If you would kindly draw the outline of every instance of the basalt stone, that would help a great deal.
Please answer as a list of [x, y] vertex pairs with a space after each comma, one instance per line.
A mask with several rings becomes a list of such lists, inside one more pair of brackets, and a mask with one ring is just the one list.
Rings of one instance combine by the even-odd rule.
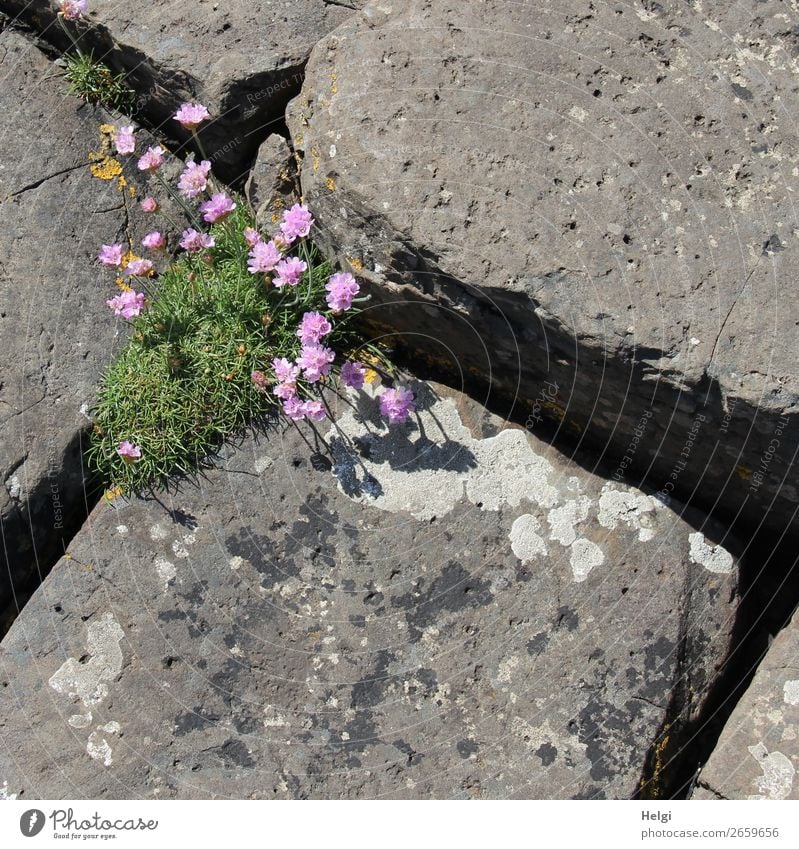
[[336, 426], [275, 428], [229, 449], [196, 485], [179, 483], [157, 500], [103, 500], [0, 645], [0, 783], [19, 798], [626, 798], [665, 779], [647, 766], [656, 750], [665, 764], [695, 726], [728, 654], [737, 607], [736, 544], [700, 515], [681, 516], [650, 495], [589, 473], [518, 427], [509, 427], [474, 402], [439, 386], [412, 382], [419, 410], [405, 426], [384, 427], [372, 388], [336, 404]]
[[[96, 485], [86, 486], [82, 454], [94, 394], [101, 374], [126, 336], [125, 322], [115, 319], [104, 301], [119, 292], [112, 273], [98, 266], [95, 258], [100, 245], [120, 242], [133, 244], [157, 224], [139, 210], [138, 199], [152, 187], [131, 162], [113, 157], [110, 118], [67, 95], [59, 70], [21, 36], [9, 29], [0, 34], [3, 83], [0, 89], [0, 445], [0, 524], [3, 542], [0, 563], [0, 632], [24, 601], [29, 582], [44, 573], [64, 551], [64, 542], [80, 527], [95, 496]], [[178, 165], [171, 160], [164, 169], [174, 176]]]
[[799, 747], [796, 736], [796, 728], [799, 721], [799, 669], [795, 663], [799, 652], [799, 613], [786, 628], [778, 634], [761, 663], [754, 679], [727, 722], [714, 751], [699, 776], [693, 799], [799, 799], [799, 784], [796, 780], [796, 773], [799, 769]]
[[[153, 123], [182, 143], [190, 143], [190, 137], [171, 119], [181, 102], [196, 99], [207, 105], [216, 120], [201, 131], [202, 141], [219, 177], [231, 182], [242, 176], [260, 144], [275, 123], [281, 123], [285, 104], [300, 88], [305, 63], [313, 45], [361, 6], [363, 0], [339, 3], [316, 0], [231, 0], [222, 3], [203, 0], [186, 5], [165, 0], [121, 5], [117, 0], [92, 0], [88, 14], [81, 21], [68, 25], [82, 40], [82, 45], [117, 71], [124, 71], [138, 95], [138, 108]], [[0, 0], [0, 10], [31, 26], [60, 50], [68, 51], [72, 43], [55, 17], [59, 4], [51, 0]]]
[[283, 211], [299, 201], [299, 183], [295, 158], [285, 138], [277, 134], [271, 134], [260, 147], [245, 186], [245, 194], [251, 206], [255, 210], [258, 223], [265, 228], [273, 230], [279, 221]]
[[374, 298], [368, 315], [376, 329], [398, 333], [415, 355], [491, 391], [495, 403], [534, 426], [548, 419], [560, 432], [621, 464], [618, 477], [639, 482], [644, 474], [663, 495], [682, 494], [754, 526], [796, 531], [797, 377], [797, 301], [792, 295], [799, 254], [794, 197], [799, 187], [799, 141], [792, 116], [799, 105], [795, 32], [777, 0], [644, 3], [640, 4], [487, 0], [449, 2], [375, 0], [315, 46], [301, 95], [290, 105], [289, 124], [302, 163], [302, 190], [320, 223], [322, 244], [363, 277]]

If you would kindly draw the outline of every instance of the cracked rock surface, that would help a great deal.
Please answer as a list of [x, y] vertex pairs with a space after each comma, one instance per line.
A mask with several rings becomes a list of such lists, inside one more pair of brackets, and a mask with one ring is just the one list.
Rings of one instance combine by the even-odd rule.
[[[319, 221], [327, 249], [369, 280], [375, 301], [369, 316], [376, 326], [402, 333], [414, 352], [514, 399], [521, 420], [544, 406], [543, 413], [574, 437], [621, 457], [643, 421], [645, 434], [627, 470], [628, 480], [646, 470], [653, 485], [779, 531], [796, 528], [795, 455], [799, 446], [795, 278], [799, 246], [794, 196], [799, 186], [799, 142], [793, 117], [798, 103], [796, 36], [784, 3], [774, 0], [588, 4], [581, 0], [517, 3], [500, 0], [450, 2], [374, 0], [314, 48], [302, 93], [290, 106], [289, 124], [296, 147], [304, 153], [303, 190]], [[556, 395], [539, 404], [546, 383], [558, 386]]]
[[[266, 137], [273, 122], [281, 121], [286, 101], [300, 89], [304, 65], [314, 44], [362, 6], [363, 0], [337, 3], [324, 0], [196, 0], [188, 6], [181, 0], [152, 0], [146, 3], [120, 3], [116, 0], [91, 0], [89, 14], [75, 27], [100, 59], [127, 74], [137, 93], [139, 105], [150, 121], [183, 143], [189, 138], [171, 118], [184, 100], [198, 99], [210, 109], [216, 120], [202, 131], [202, 140], [220, 178], [231, 181], [242, 175], [261, 140]], [[69, 49], [70, 42], [56, 21], [57, 3], [53, 0], [0, 0], [0, 10], [30, 25], [60, 49]]]
[[509, 428], [471, 400], [436, 385], [413, 383], [420, 409], [407, 425], [385, 429], [370, 390], [338, 404], [336, 424], [322, 427], [334, 461], [310, 453], [320, 437], [292, 428], [245, 439], [194, 487], [185, 485], [161, 501], [102, 501], [0, 645], [0, 782], [20, 798], [376, 798], [627, 798], [637, 791], [651, 749], [667, 758], [699, 715], [727, 654], [737, 606], [737, 562], [717, 526], [694, 515], [692, 526], [651, 496], [587, 473], [521, 429]]
[[778, 634], [758, 668], [755, 678], [730, 717], [712, 755], [700, 774], [693, 799], [760, 799], [775, 800], [799, 798], [799, 782], [795, 779], [799, 766], [799, 747], [796, 736], [796, 729], [799, 722], [799, 612], [787, 627]]

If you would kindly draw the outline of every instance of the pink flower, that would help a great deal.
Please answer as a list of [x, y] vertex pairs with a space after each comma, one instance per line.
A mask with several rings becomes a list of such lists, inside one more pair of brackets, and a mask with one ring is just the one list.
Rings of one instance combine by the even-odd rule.
[[308, 312], [303, 315], [299, 328], [296, 333], [303, 345], [312, 345], [320, 342], [322, 338], [332, 331], [332, 326], [328, 320], [324, 316], [317, 312]]
[[206, 189], [208, 182], [208, 178], [211, 167], [211, 162], [204, 160], [199, 164], [192, 161], [188, 163], [184, 171], [182, 172], [178, 181], [178, 189], [185, 197], [194, 198], [201, 194]]
[[380, 396], [379, 403], [381, 414], [387, 417], [390, 423], [394, 424], [406, 422], [410, 413], [415, 410], [414, 397], [413, 393], [409, 389], [399, 386], [392, 389], [386, 389]]
[[123, 458], [128, 463], [136, 462], [141, 458], [142, 454], [141, 448], [129, 441], [125, 440], [120, 443], [117, 449], [117, 454]]
[[294, 257], [290, 257], [278, 263], [276, 267], [277, 275], [273, 281], [275, 287], [280, 288], [286, 285], [293, 286], [298, 285], [302, 274], [307, 268], [307, 264], [298, 258]]
[[283, 410], [286, 416], [295, 421], [303, 420], [305, 416], [304, 404], [300, 401], [298, 397], [294, 396], [284, 401], [283, 406]]
[[251, 377], [252, 382], [259, 391], [266, 392], [269, 387], [269, 380], [263, 373], [257, 370], [252, 370]]
[[346, 272], [332, 275], [329, 279], [325, 287], [328, 293], [327, 298], [327, 303], [331, 310], [335, 312], [345, 311], [351, 307], [353, 298], [359, 293], [360, 287], [351, 273]]
[[145, 236], [142, 240], [142, 245], [148, 250], [163, 250], [166, 245], [166, 240], [163, 234], [158, 231], [153, 231]]
[[305, 416], [310, 420], [318, 422], [324, 420], [326, 417], [326, 410], [322, 401], [305, 401], [302, 405], [302, 410]]
[[129, 262], [125, 270], [125, 274], [129, 276], [143, 277], [150, 276], [153, 270], [153, 264], [150, 260], [144, 259], [136, 259]]
[[289, 244], [299, 237], [305, 237], [309, 235], [310, 229], [314, 222], [314, 220], [306, 205], [294, 204], [291, 209], [284, 212], [282, 218], [281, 229], [283, 236]]
[[73, 21], [78, 20], [87, 10], [88, 4], [87, 0], [61, 0], [60, 5], [60, 10], [59, 14], [66, 20]]
[[114, 315], [129, 319], [138, 316], [141, 312], [144, 306], [145, 297], [143, 293], [138, 293], [133, 290], [126, 290], [119, 295], [106, 301], [107, 306], [114, 310]]
[[281, 383], [294, 383], [300, 374], [300, 367], [294, 364], [286, 358], [274, 358], [272, 364], [277, 380]]
[[188, 102], [181, 105], [174, 117], [183, 127], [190, 130], [194, 130], [202, 123], [210, 118], [210, 113], [204, 105], [197, 103]]
[[214, 223], [225, 218], [236, 208], [236, 204], [232, 200], [226, 193], [220, 192], [212, 195], [211, 199], [200, 205], [200, 210], [204, 215], [204, 220], [210, 223]]
[[254, 228], [248, 227], [244, 229], [243, 234], [245, 240], [250, 247], [253, 248], [262, 241], [261, 235]]
[[323, 375], [329, 375], [331, 368], [331, 364], [335, 358], [335, 351], [320, 345], [310, 345], [302, 348], [300, 355], [296, 358], [296, 363], [303, 369], [304, 377], [311, 383], [317, 382]]
[[347, 361], [341, 368], [341, 380], [345, 385], [354, 389], [359, 390], [363, 387], [365, 379], [365, 370], [363, 365], [359, 362], [351, 362]]
[[115, 133], [115, 144], [117, 153], [123, 155], [134, 153], [135, 147], [135, 142], [134, 127], [131, 125], [119, 127]]
[[289, 400], [297, 395], [296, 383], [280, 383], [275, 387], [273, 391], [276, 397], [280, 398], [282, 400]]
[[158, 210], [159, 206], [157, 201], [153, 197], [149, 196], [143, 199], [140, 204], [142, 210], [146, 213], [152, 213]]
[[118, 268], [121, 264], [124, 251], [123, 245], [119, 244], [113, 244], [111, 245], [102, 245], [101, 249], [97, 256], [100, 263], [109, 268]]
[[193, 228], [189, 228], [182, 232], [182, 237], [179, 243], [182, 248], [188, 252], [192, 253], [201, 251], [215, 246], [215, 240], [213, 236], [198, 231]]
[[149, 148], [138, 161], [138, 166], [139, 170], [149, 172], [154, 172], [163, 165], [165, 150], [159, 145]]
[[277, 247], [272, 240], [268, 243], [261, 241], [254, 245], [252, 249], [249, 253], [248, 269], [250, 274], [267, 273], [273, 271], [281, 259], [281, 254]]

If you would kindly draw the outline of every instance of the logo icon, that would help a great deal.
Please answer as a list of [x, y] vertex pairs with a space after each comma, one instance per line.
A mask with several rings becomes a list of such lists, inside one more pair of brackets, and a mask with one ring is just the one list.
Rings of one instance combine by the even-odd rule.
[[45, 824], [45, 815], [41, 810], [35, 809], [31, 809], [22, 814], [20, 821], [20, 827], [22, 834], [28, 837], [33, 837], [39, 834], [42, 830]]

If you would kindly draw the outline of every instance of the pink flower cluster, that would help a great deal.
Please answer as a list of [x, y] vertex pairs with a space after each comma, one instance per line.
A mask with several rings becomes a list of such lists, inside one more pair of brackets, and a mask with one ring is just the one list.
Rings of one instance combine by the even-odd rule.
[[114, 312], [114, 316], [121, 316], [127, 320], [135, 317], [139, 315], [144, 307], [145, 295], [137, 292], [131, 289], [123, 292], [119, 295], [106, 301], [106, 303]]
[[212, 195], [211, 199], [200, 205], [200, 211], [203, 215], [204, 220], [209, 223], [215, 223], [224, 219], [237, 207], [235, 203], [225, 192], [220, 192]]
[[61, 0], [59, 14], [66, 20], [73, 21], [78, 20], [81, 16], [87, 12], [88, 4], [87, 0]]
[[128, 463], [135, 462], [141, 459], [142, 451], [140, 447], [125, 439], [124, 441], [120, 442], [116, 453], [123, 458]]
[[404, 423], [415, 409], [414, 395], [409, 389], [399, 386], [398, 387], [386, 389], [380, 396], [379, 403], [381, 414], [387, 417], [390, 423], [394, 424], [399, 423]]
[[178, 188], [181, 194], [188, 198], [195, 198], [207, 189], [208, 179], [211, 167], [211, 163], [207, 160], [203, 160], [198, 164], [193, 161], [188, 162], [178, 181]]
[[190, 253], [198, 252], [215, 246], [215, 240], [213, 236], [199, 231], [193, 228], [188, 228], [183, 231], [181, 239], [179, 243], [182, 248]]
[[360, 292], [360, 287], [352, 274], [345, 272], [332, 275], [328, 281], [325, 287], [328, 293], [326, 300], [329, 307], [335, 314], [347, 310], [351, 307], [354, 297]]
[[184, 128], [194, 131], [201, 124], [210, 118], [210, 114], [208, 110], [204, 105], [198, 103], [186, 102], [180, 107], [174, 117]]

